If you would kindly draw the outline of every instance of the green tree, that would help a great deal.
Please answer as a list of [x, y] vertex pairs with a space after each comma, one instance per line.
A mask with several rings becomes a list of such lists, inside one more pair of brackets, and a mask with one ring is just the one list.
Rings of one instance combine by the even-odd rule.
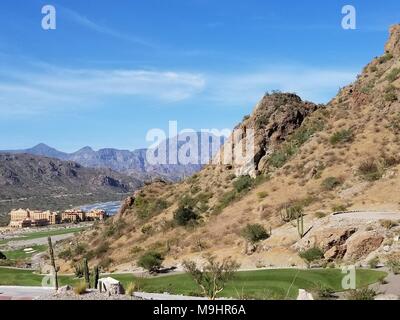
[[213, 255], [207, 258], [207, 262], [203, 268], [198, 267], [195, 262], [191, 261], [184, 261], [183, 266], [185, 270], [193, 279], [200, 288], [201, 288], [203, 295], [207, 297], [212, 300], [215, 300], [218, 294], [222, 292], [227, 282], [233, 278], [240, 265], [235, 261], [230, 258], [227, 258], [218, 263]]
[[161, 253], [160, 253], [156, 251], [148, 251], [141, 256], [138, 261], [138, 266], [139, 266], [151, 272], [156, 272], [161, 268], [164, 258]]

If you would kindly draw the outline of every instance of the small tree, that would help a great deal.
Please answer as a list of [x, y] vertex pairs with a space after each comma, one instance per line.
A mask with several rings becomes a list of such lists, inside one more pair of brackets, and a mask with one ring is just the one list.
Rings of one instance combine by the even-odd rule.
[[266, 239], [270, 236], [267, 231], [262, 225], [258, 224], [248, 224], [242, 231], [241, 233], [244, 238], [248, 241], [254, 244], [262, 240]]
[[177, 210], [174, 215], [174, 219], [178, 225], [182, 226], [186, 226], [191, 223], [196, 222], [200, 217], [194, 210], [191, 206], [180, 206]]
[[240, 266], [238, 263], [230, 258], [225, 259], [221, 262], [217, 262], [214, 256], [208, 256], [206, 265], [202, 269], [198, 268], [195, 262], [191, 261], [184, 261], [183, 266], [186, 272], [189, 273], [198, 286], [201, 288], [203, 295], [207, 297], [212, 300], [215, 300], [218, 294], [222, 292], [227, 282], [233, 278], [237, 270]]
[[142, 267], [150, 272], [157, 272], [160, 268], [164, 259], [160, 252], [153, 251], [148, 251], [141, 256], [138, 261], [138, 266]]

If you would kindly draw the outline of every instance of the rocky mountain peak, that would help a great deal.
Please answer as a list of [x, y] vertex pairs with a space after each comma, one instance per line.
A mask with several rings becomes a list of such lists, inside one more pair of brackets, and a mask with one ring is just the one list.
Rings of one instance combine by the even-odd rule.
[[395, 56], [400, 56], [400, 24], [397, 24], [390, 27], [390, 36], [385, 46], [385, 49], [386, 53], [389, 53]]

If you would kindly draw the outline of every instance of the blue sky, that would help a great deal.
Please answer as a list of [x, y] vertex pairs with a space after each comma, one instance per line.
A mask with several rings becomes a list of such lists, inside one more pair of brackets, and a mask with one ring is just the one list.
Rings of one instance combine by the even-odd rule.
[[[154, 128], [166, 129], [170, 120], [178, 121], [179, 129], [231, 128], [251, 111], [264, 92], [276, 89], [298, 93], [302, 98], [318, 102], [327, 102], [335, 95], [339, 87], [348, 84], [373, 57], [382, 54], [390, 25], [399, 22], [400, 4], [398, 0], [373, 1], [369, 0], [349, 1], [227, 0], [72, 0], [66, 1], [2, 0], [0, 7], [0, 149], [24, 148], [43, 142], [65, 151], [74, 151], [88, 144], [96, 149], [106, 147], [133, 149], [147, 146], [145, 137], [148, 130]], [[41, 7], [47, 4], [54, 5], [57, 11], [57, 30], [44, 31], [41, 27]], [[357, 8], [357, 30], [345, 30], [341, 28], [341, 8], [348, 3]]]

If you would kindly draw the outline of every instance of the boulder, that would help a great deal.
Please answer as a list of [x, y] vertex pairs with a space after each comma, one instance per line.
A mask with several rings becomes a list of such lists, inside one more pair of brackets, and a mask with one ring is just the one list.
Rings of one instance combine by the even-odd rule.
[[297, 299], [298, 300], [314, 300], [314, 299], [311, 293], [310, 293], [306, 291], [307, 290], [299, 289], [299, 293]]
[[345, 260], [357, 260], [365, 257], [372, 252], [378, 249], [381, 245], [384, 239], [384, 237], [373, 231], [365, 231], [367, 232], [362, 232], [355, 235], [350, 238], [347, 242], [347, 251], [344, 257]]
[[323, 228], [314, 228], [315, 231], [310, 232], [307, 236], [298, 242], [297, 247], [301, 250], [308, 249], [313, 247], [317, 247], [326, 252], [335, 246], [340, 246], [346, 243], [346, 240], [352, 236], [357, 230], [356, 228], [352, 227], [330, 227], [326, 228], [322, 227]]
[[103, 278], [99, 279], [98, 284], [98, 288], [99, 292], [104, 292], [110, 295], [117, 295], [126, 293], [121, 283], [117, 280], [113, 278], [109, 277], [105, 278]]

